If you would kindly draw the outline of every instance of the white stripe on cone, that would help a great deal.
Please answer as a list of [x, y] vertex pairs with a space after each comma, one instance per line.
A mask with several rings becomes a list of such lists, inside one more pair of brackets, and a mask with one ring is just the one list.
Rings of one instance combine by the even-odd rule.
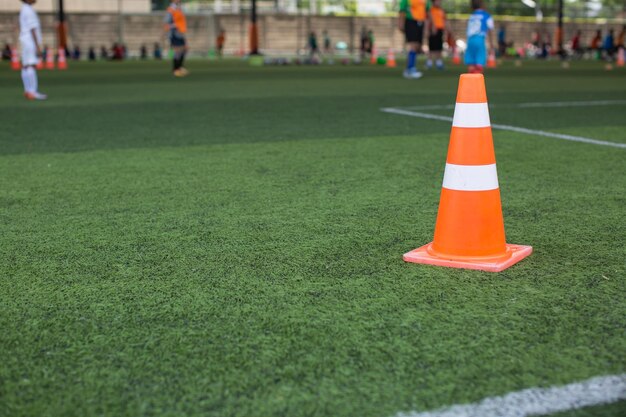
[[470, 166], [472, 165], [457, 165], [447, 163], [445, 170], [443, 182], [443, 188], [460, 191], [485, 191], [498, 189], [499, 187], [497, 175], [496, 164]]
[[453, 121], [453, 126], [463, 128], [472, 128], [489, 127], [490, 123], [489, 112], [487, 103], [456, 103]]

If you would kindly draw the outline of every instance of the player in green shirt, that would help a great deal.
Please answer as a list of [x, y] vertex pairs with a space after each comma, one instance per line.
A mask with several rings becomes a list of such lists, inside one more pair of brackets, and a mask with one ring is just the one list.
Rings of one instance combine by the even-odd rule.
[[422, 77], [422, 73], [416, 69], [417, 55], [421, 50], [423, 40], [424, 28], [430, 17], [429, 11], [430, 9], [430, 0], [400, 0], [398, 23], [399, 30], [405, 34], [405, 40], [408, 45], [407, 66], [404, 72], [404, 77], [410, 79], [417, 79]]

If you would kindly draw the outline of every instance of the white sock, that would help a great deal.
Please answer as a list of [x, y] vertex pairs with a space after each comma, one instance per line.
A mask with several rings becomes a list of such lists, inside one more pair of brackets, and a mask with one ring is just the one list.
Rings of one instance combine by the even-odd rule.
[[31, 89], [30, 93], [37, 93], [38, 91], [38, 82], [36, 69], [32, 66], [28, 67], [29, 72], [30, 84]]
[[24, 68], [22, 68], [21, 73], [21, 75], [24, 87], [24, 91], [27, 93], [30, 92], [30, 79], [28, 75], [28, 67]]
[[430, 59], [429, 58], [426, 62], [426, 66], [428, 67], [432, 67], [432, 60]]
[[443, 63], [441, 59], [437, 59], [436, 64], [439, 67], [443, 66]]

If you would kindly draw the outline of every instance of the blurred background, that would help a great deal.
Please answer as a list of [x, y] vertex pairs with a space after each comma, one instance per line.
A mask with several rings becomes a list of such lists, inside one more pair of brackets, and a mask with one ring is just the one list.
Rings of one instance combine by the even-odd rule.
[[[250, 52], [249, 25], [255, 2], [258, 26], [259, 51], [265, 54], [298, 54], [305, 50], [309, 34], [314, 31], [320, 39], [324, 31], [331, 38], [335, 52], [348, 54], [357, 52], [362, 30], [372, 30], [379, 50], [394, 49], [400, 51], [404, 46], [403, 35], [397, 30], [396, 21], [398, 0], [259, 0], [192, 0], [182, 2], [188, 19], [189, 32], [187, 36], [191, 56], [211, 56], [221, 29], [226, 31], [225, 56], [242, 56]], [[115, 44], [124, 45], [125, 58], [136, 58], [146, 54], [151, 57], [156, 46], [167, 48], [163, 35], [163, 16], [169, 0], [39, 0], [35, 7], [42, 21], [45, 44], [56, 48], [58, 42], [56, 38], [60, 7], [63, 8], [68, 51], [79, 49], [78, 59], [87, 59], [87, 49], [112, 49]], [[556, 51], [555, 34], [560, 4], [563, 11], [563, 41], [566, 49], [576, 31], [581, 30], [580, 42], [586, 49], [599, 29], [603, 34], [611, 28], [619, 33], [626, 18], [626, 2], [622, 0], [492, 0], [486, 2], [488, 10], [495, 15], [497, 28], [505, 26], [507, 42], [516, 49], [546, 43]], [[14, 46], [17, 42], [17, 15], [21, 2], [17, 0], [0, 0], [0, 42]], [[467, 15], [469, 11], [469, 0], [447, 0], [442, 3], [448, 15], [452, 32], [462, 48]]]

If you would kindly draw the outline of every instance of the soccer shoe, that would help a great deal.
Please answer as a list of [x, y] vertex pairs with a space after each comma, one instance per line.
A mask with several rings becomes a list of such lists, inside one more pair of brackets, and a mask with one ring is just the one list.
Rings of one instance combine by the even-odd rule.
[[187, 75], [184, 73], [179, 69], [178, 69], [174, 71], [173, 74], [176, 77], [184, 77]]
[[179, 70], [184, 76], [189, 75], [189, 71], [186, 68], [182, 67]]
[[27, 100], [45, 100], [47, 99], [47, 95], [37, 92], [34, 93], [26, 92], [25, 91], [24, 95]]
[[422, 77], [424, 75], [419, 71], [418, 71], [414, 68], [410, 70], [405, 70], [403, 74], [404, 78], [409, 79], [418, 79]]

